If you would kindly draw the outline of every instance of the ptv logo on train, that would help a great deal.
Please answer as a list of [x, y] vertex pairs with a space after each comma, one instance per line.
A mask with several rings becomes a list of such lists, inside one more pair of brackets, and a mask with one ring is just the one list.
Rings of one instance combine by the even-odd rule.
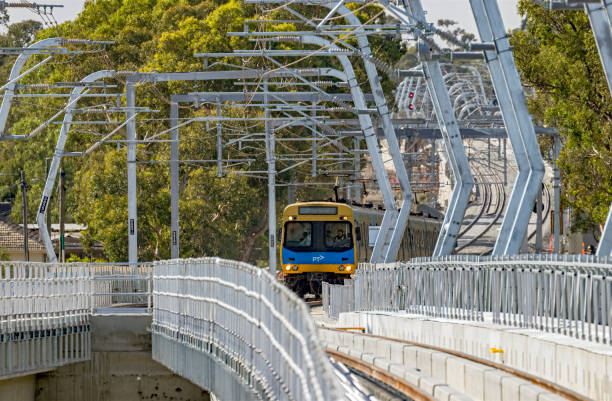
[[314, 256], [313, 258], [313, 262], [319, 262], [323, 260], [324, 259], [325, 259], [324, 255], [320, 255], [318, 256]]

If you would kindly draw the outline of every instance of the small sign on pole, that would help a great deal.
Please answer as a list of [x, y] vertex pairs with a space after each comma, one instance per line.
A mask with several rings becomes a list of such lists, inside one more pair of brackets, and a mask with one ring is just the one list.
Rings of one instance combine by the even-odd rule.
[[375, 246], [376, 241], [380, 228], [380, 226], [369, 226], [368, 229], [368, 246], [372, 248]]

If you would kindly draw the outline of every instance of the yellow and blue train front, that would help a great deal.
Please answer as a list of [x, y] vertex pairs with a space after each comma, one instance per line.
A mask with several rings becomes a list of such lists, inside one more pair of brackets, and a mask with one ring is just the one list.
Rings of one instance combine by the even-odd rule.
[[297, 274], [310, 272], [329, 273], [333, 273], [347, 275], [353, 274], [355, 270], [355, 252], [354, 248], [343, 251], [325, 252], [294, 251], [283, 247], [282, 252], [282, 260], [283, 272], [286, 274]]

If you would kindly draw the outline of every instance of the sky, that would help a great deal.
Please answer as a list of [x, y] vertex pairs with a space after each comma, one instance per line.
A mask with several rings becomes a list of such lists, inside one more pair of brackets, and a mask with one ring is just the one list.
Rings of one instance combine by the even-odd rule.
[[[427, 13], [427, 18], [429, 22], [435, 22], [439, 19], [449, 19], [457, 21], [466, 31], [476, 34], [477, 32], [471, 11], [469, 7], [469, 0], [422, 0], [423, 6]], [[74, 19], [78, 13], [82, 10], [85, 0], [34, 0], [39, 3], [56, 4], [64, 4], [64, 7], [55, 9], [54, 16], [58, 22]], [[520, 18], [516, 10], [516, 5], [519, 0], [498, 0], [507, 30], [520, 26]], [[9, 9], [9, 13], [12, 22], [30, 18], [38, 18], [31, 11], [20, 9]]]

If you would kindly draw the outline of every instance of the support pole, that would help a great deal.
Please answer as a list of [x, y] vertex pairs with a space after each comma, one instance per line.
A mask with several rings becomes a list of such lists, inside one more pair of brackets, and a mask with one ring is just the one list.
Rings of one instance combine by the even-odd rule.
[[[26, 63], [35, 53], [27, 51], [20, 54], [15, 61], [11, 70], [9, 77], [10, 84], [6, 87], [0, 107], [0, 139], [5, 133], [5, 129], [15, 92], [21, 76], [23, 76], [21, 72]], [[61, 45], [63, 40], [62, 38], [47, 38], [30, 45], [29, 48], [36, 49], [42, 49]]]
[[170, 190], [171, 194], [171, 258], [176, 259], [180, 257], [179, 234], [179, 201], [180, 197], [179, 188], [179, 132], [178, 123], [179, 113], [178, 102], [172, 100], [170, 110], [171, 138], [170, 172], [171, 186]]
[[[313, 141], [312, 142], [312, 159], [311, 176], [316, 178], [317, 172], [317, 131], [318, 127], [315, 125], [313, 125], [312, 136]], [[316, 103], [313, 102], [312, 105], [311, 116], [312, 114], [313, 119], [316, 119]]]
[[[47, 213], [46, 216], [47, 230], [46, 230], [49, 236], [51, 235], [51, 229], [52, 225], [51, 220], [51, 213]], [[50, 163], [51, 159], [50, 158], [46, 158], [46, 174], [48, 177], [50, 170]]]
[[588, 16], [592, 29], [598, 51], [610, 92], [612, 93], [612, 29], [607, 10], [602, 4], [592, 3], [590, 4], [584, 4], [584, 9]]
[[24, 260], [29, 262], [29, 255], [28, 232], [28, 228], [27, 205], [27, 184], [25, 176], [25, 171], [21, 169], [20, 178], [20, 182], [22, 197], [22, 216], [23, 230]]
[[[395, 130], [383, 91], [378, 73], [374, 63], [367, 35], [357, 35], [357, 40], [367, 75], [369, 84], [373, 94], [377, 110], [382, 122], [384, 135], [400, 187], [402, 193], [401, 212], [398, 213], [392, 193], [393, 205], [391, 225], [388, 235], [383, 232], [384, 238], [383, 247], [380, 251], [379, 261], [387, 263], [395, 261], [399, 247], [401, 243], [408, 220], [413, 201], [409, 175], [406, 169]], [[335, 5], [339, 12], [349, 23], [360, 26], [361, 22], [355, 14], [347, 7], [343, 5]], [[364, 33], [363, 28], [357, 28], [358, 32]]]
[[431, 185], [435, 187], [436, 178], [435, 173], [436, 142], [436, 140], [432, 138], [431, 142], [430, 165], [430, 179]]
[[553, 183], [554, 201], [553, 224], [553, 253], [558, 254], [560, 251], [560, 226], [561, 218], [560, 207], [561, 203], [560, 198], [560, 172], [558, 162], [561, 146], [560, 138], [558, 132], [554, 136], [554, 145], [553, 149], [554, 159]]
[[542, 210], [543, 206], [542, 197], [542, 185], [539, 190], [536, 199], [536, 229], [535, 252], [537, 253], [542, 253]]
[[65, 254], [65, 172], [63, 168], [60, 171], [60, 178], [58, 191], [59, 197], [59, 254], [61, 263], [66, 263]]
[[126, 135], [127, 143], [127, 168], [128, 194], [128, 260], [130, 265], [136, 272], [138, 259], [137, 224], [137, 180], [136, 147], [136, 122], [133, 116], [135, 112], [135, 87], [133, 82], [128, 81], [126, 84], [126, 117], [129, 121], [127, 125]]
[[[391, 227], [395, 227], [395, 223], [399, 217], [392, 190], [385, 167], [376, 135], [370, 115], [358, 113], [358, 118], [361, 128], [363, 131], [368, 151], [377, 181], [382, 195], [386, 210], [385, 210], [373, 251], [370, 257], [370, 262], [375, 263], [384, 261], [383, 249], [386, 245], [386, 239], [388, 238]], [[347, 56], [338, 54], [337, 59], [341, 63], [346, 76], [356, 109], [361, 110], [367, 109], [365, 97], [355, 75], [353, 67]], [[329, 40], [316, 36], [306, 35], [302, 37], [302, 42], [321, 46], [325, 46], [333, 51], [340, 51], [339, 47], [332, 44]], [[409, 207], [403, 209], [409, 212]]]
[[361, 194], [360, 177], [361, 179], [360, 172], [360, 142], [358, 138], [353, 139], [354, 144], [353, 167], [353, 172], [354, 180], [353, 184], [354, 190], [354, 199], [357, 203], [361, 203]]
[[217, 178], [223, 178], [222, 153], [223, 146], [222, 137], [222, 126], [220, 118], [221, 116], [221, 105], [220, 101], [217, 101], [217, 116], [219, 119], [217, 123]]
[[275, 180], [276, 171], [275, 170], [275, 134], [271, 129], [269, 121], [270, 115], [268, 99], [268, 82], [266, 78], [264, 81], [264, 90], [265, 124], [266, 150], [268, 169], [268, 192], [269, 224], [269, 268], [271, 276], [276, 277], [276, 243], [275, 239], [276, 227], [276, 203]]
[[295, 203], [295, 194], [296, 190], [295, 179], [295, 174], [292, 174], [291, 178], [291, 182], [289, 186], [288, 187], [288, 203], [289, 205]]

